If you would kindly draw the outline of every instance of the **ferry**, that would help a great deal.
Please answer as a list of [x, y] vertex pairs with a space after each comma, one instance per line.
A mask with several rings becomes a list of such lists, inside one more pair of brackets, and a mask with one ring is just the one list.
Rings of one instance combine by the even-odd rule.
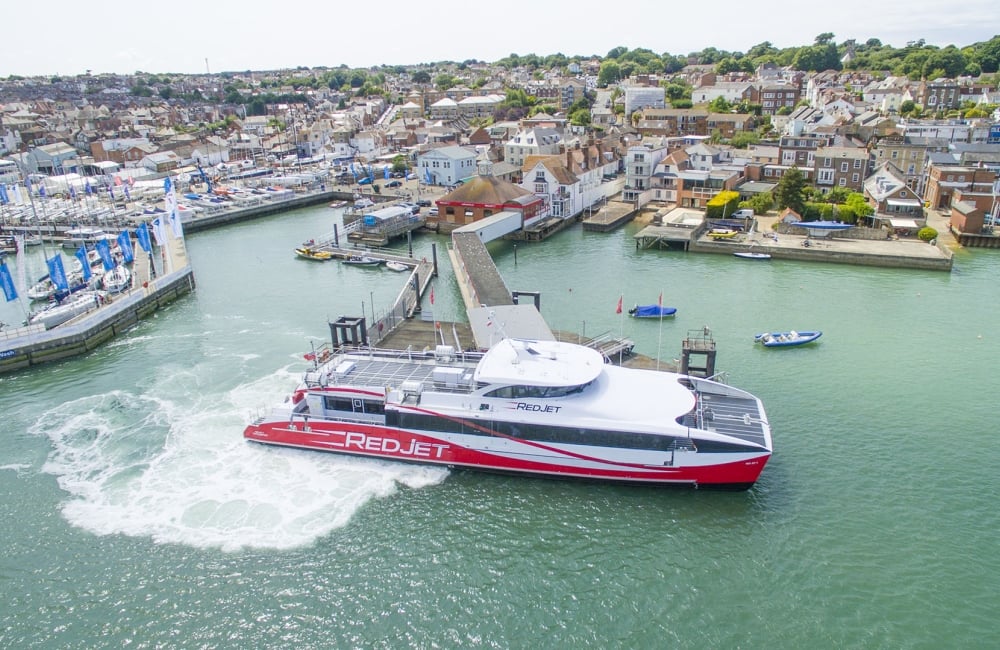
[[614, 366], [596, 349], [565, 342], [505, 338], [485, 352], [462, 352], [444, 344], [423, 352], [323, 346], [305, 357], [312, 362], [299, 386], [283, 403], [251, 421], [244, 431], [245, 439], [258, 443], [360, 456], [538, 477], [583, 479], [617, 483], [747, 489], [756, 482], [772, 451], [771, 431], [762, 402], [752, 394], [717, 381], [680, 374]]

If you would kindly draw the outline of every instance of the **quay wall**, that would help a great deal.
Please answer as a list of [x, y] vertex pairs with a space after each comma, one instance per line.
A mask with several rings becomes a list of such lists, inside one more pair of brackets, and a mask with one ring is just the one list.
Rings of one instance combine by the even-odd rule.
[[[953, 266], [953, 253], [942, 246], [937, 248], [942, 254], [934, 256], [918, 256], [869, 251], [848, 250], [825, 247], [822, 244], [808, 248], [756, 245], [753, 250], [757, 252], [770, 253], [774, 259], [787, 259], [799, 261], [836, 263], [891, 268], [901, 268], [943, 271], [951, 271]], [[743, 248], [730, 243], [714, 242], [695, 240], [690, 245], [690, 252], [723, 254], [730, 255]]]
[[0, 332], [0, 373], [14, 371], [87, 353], [133, 326], [140, 320], [194, 290], [195, 286], [193, 273], [189, 265], [178, 271], [153, 280], [93, 312], [51, 330], [44, 330], [37, 327], [26, 327]]
[[207, 215], [197, 217], [184, 223], [184, 233], [192, 233], [236, 222], [244, 221], [279, 213], [298, 208], [336, 200], [352, 200], [353, 196], [350, 192], [329, 190], [323, 191], [311, 192], [283, 200], [266, 200], [260, 203], [243, 208], [231, 208]]

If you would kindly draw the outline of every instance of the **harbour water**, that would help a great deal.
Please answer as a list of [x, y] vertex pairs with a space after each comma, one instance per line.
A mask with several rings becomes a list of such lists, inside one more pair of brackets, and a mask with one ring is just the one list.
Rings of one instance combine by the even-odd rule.
[[[584, 233], [578, 225], [541, 244], [489, 244], [510, 289], [541, 291], [541, 310], [553, 329], [594, 336], [607, 332], [631, 337], [641, 353], [672, 360], [688, 330], [710, 327], [730, 382], [763, 397], [777, 448], [758, 485], [746, 493], [650, 489], [492, 476], [262, 447], [243, 442], [242, 428], [256, 410], [283, 398], [299, 377], [310, 342], [328, 338], [327, 319], [384, 311], [398, 294], [403, 274], [294, 259], [293, 246], [331, 230], [335, 211], [317, 207], [192, 235], [187, 242], [198, 290], [90, 355], [0, 378], [4, 454], [0, 466], [0, 572], [6, 596], [0, 604], [0, 646], [13, 648], [196, 647], [462, 647], [889, 648], [992, 647], [1000, 627], [995, 613], [1000, 572], [996, 471], [1000, 459], [992, 415], [1000, 388], [996, 251], [960, 251], [951, 274], [635, 250], [631, 227], [609, 234]], [[462, 319], [462, 306], [445, 253], [447, 239], [420, 235], [413, 242], [418, 258], [436, 241], [442, 269], [431, 308], [440, 320]], [[752, 344], [753, 333], [773, 329], [822, 329], [818, 346], [771, 351]], [[616, 304], [653, 303], [660, 294], [678, 315], [662, 322], [630, 320], [614, 313]], [[0, 304], [0, 321], [20, 323], [20, 307]]]

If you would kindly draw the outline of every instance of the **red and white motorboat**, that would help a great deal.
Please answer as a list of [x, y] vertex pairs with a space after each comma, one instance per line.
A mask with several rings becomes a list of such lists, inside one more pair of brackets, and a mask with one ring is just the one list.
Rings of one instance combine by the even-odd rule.
[[327, 346], [306, 356], [314, 361], [293, 395], [245, 428], [244, 438], [260, 443], [379, 458], [517, 474], [657, 485], [686, 485], [746, 490], [757, 480], [772, 452], [771, 430], [761, 401], [751, 394], [716, 381], [672, 373], [619, 367], [606, 363], [600, 351], [571, 343], [507, 338], [484, 353], [457, 353], [448, 345], [423, 353], [366, 349], [334, 350]]

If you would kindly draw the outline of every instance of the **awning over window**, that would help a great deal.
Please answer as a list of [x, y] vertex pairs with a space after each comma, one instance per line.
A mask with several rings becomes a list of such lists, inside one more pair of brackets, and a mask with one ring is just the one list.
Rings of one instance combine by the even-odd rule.
[[894, 228], [899, 228], [916, 229], [921, 226], [913, 219], [909, 219], [891, 218], [889, 221], [891, 226]]
[[899, 206], [920, 207], [923, 203], [918, 199], [910, 199], [890, 198], [886, 201], [888, 205]]

